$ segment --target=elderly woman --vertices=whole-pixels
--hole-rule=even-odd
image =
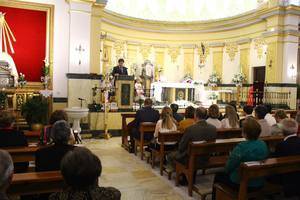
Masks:
[[[225,173],[217,173],[215,177],[214,183],[222,183],[234,189],[238,189],[240,182],[239,171],[239,167],[242,162],[254,161],[258,161],[263,160],[267,158],[269,153],[268,148],[264,141],[258,139],[261,132],[261,128],[259,124],[255,119],[251,118],[246,118],[243,123],[242,130],[244,138],[245,136],[246,141],[240,143],[234,148],[229,157],[225,167]],[[260,188],[263,184],[263,179],[259,178],[257,179],[253,179],[248,182],[248,189],[253,189]],[[213,188],[212,200],[216,199],[216,192]]]
[[[271,135],[282,135],[281,123],[280,122],[284,119],[288,118],[288,117],[285,112],[285,111],[281,109],[276,111],[274,117],[276,121],[276,124],[273,124],[271,127]]]
[[[59,170],[60,168],[60,163],[64,155],[71,150],[73,150],[74,146],[69,144],[70,137],[72,137],[71,129],[69,125],[66,121],[62,120],[61,120],[54,123],[51,129],[51,137],[53,141],[54,145],[48,146],[44,148],[39,149],[36,153],[36,171],[48,171]]]
[[[8,200],[8,198],[6,194],[6,190],[7,190],[11,182],[13,176],[14,168],[12,159],[8,152],[4,151],[5,150],[0,150],[0,164],[1,162],[0,169],[0,199],[3,200]]]
[[[61,163],[61,172],[66,183],[70,187],[62,192],[55,193],[51,195],[49,199],[52,200],[94,200],[98,199],[105,200],[118,200],[122,197],[120,191],[114,188],[110,187],[99,187],[98,183],[102,170],[101,160],[89,150],[85,148],[78,147],[72,151],[66,154]]]
[[[285,137],[284,140],[277,144],[274,154],[275,157],[288,156],[296,155],[300,155],[300,137],[297,136],[298,127],[298,123],[293,119],[283,119],[281,122],[281,126],[282,132]],[[297,173],[287,174],[282,175],[281,178],[282,183],[284,188],[285,195],[289,197],[296,196],[300,197],[299,184],[300,174],[298,171]]]

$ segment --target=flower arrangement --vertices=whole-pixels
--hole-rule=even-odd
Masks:
[[[21,88],[25,86],[27,83],[26,79],[25,78],[25,74],[21,73],[19,73],[18,84]]]
[[[208,99],[211,100],[216,100],[218,98],[218,94],[216,92],[212,92],[208,95]]]
[[[233,83],[237,86],[242,86],[242,85],[246,80],[246,76],[242,73],[240,73],[242,72],[235,74],[232,80]]]
[[[41,83],[42,83],[45,89],[47,89],[51,79],[50,76],[50,65],[47,59],[44,60],[44,65],[42,69]]]
[[[208,82],[208,86],[214,87],[218,86],[216,85],[221,83],[221,77],[216,73],[214,73],[210,75],[207,84]]]

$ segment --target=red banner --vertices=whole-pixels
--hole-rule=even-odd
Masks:
[[[41,72],[46,53],[46,37],[47,13],[44,11],[40,11],[7,7],[0,6],[0,12],[5,13],[5,18],[15,37],[17,41],[13,45],[16,54],[9,53],[13,58],[17,68],[18,72],[25,74],[27,81],[39,82],[40,80]]]

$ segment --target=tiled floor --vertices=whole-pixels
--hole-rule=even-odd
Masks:
[[[190,198],[187,194],[187,187],[175,187],[174,180],[169,181],[166,175],[162,177],[160,175],[157,167],[153,170],[150,165],[145,162],[140,160],[140,157],[136,157],[134,154],[130,154],[121,147],[121,139],[118,137],[114,137],[109,140],[99,139],[88,139],[84,140],[84,145],[98,155],[101,160],[103,167],[102,175],[99,183],[103,186],[112,186],[118,188],[122,193],[122,200],[146,200],[150,199],[163,200],[179,200],[200,199],[200,196],[194,193],[194,197]],[[208,175],[201,178],[200,185],[206,190],[211,187],[211,176]]]

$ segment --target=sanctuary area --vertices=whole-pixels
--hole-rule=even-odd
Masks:
[[[137,199],[214,199],[222,200],[237,199],[300,199],[299,185],[300,181],[300,0],[0,0],[0,199],[80,199],[84,200]]]

